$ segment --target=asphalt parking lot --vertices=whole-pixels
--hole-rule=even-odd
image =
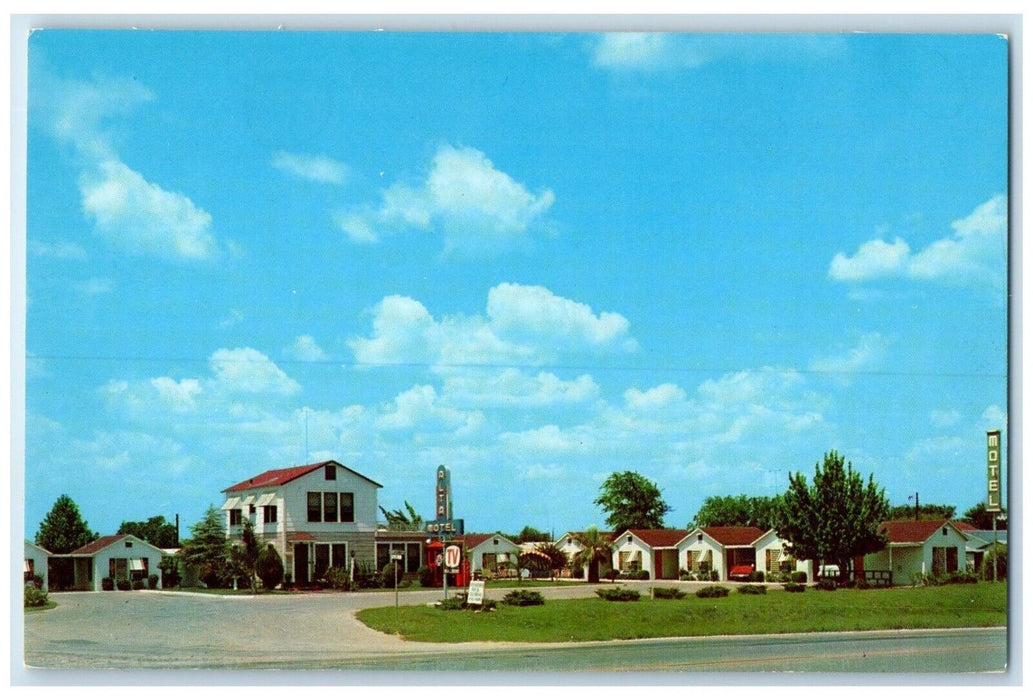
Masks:
[[[335,593],[329,592],[282,595],[236,596],[187,594],[171,592],[133,591],[119,592],[51,594],[58,608],[25,613],[24,661],[30,668],[165,669],[216,668],[291,668],[298,664],[318,665],[335,659],[440,650],[443,645],[405,641],[367,628],[355,619],[354,612],[362,608],[394,605],[394,592]],[[417,605],[441,600],[441,589],[420,589],[401,592],[400,605]],[[595,585],[542,589],[550,598],[592,596]],[[494,643],[472,643],[448,646],[459,651],[515,645]]]

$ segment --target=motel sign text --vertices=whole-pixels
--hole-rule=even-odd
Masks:
[[[1001,511],[1000,492],[1000,431],[987,431],[987,512],[996,513]]]

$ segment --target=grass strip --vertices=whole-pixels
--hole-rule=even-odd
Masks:
[[[664,637],[906,629],[1003,626],[1007,624],[1007,590],[1005,584],[982,583],[936,587],[825,591],[809,590],[801,594],[790,594],[773,587],[766,596],[749,596],[733,593],[726,598],[702,599],[690,595],[681,600],[653,600],[645,598],[635,602],[608,602],[598,598],[547,601],[544,606],[524,607],[499,606],[495,611],[445,611],[427,606],[405,606],[396,611],[394,607],[366,609],[356,614],[368,627],[414,641],[443,642],[490,641],[527,642],[575,642]]]

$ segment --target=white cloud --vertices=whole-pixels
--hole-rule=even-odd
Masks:
[[[1006,411],[995,405],[991,405],[982,413],[982,418],[988,430],[1000,429],[1002,431],[1006,429],[1008,420]]]
[[[412,388],[396,396],[392,404],[384,410],[374,423],[378,429],[391,431],[404,430],[441,428],[462,433],[474,430],[483,422],[483,416],[477,411],[461,411],[440,404],[436,390],[430,385],[419,385]]]
[[[625,403],[631,409],[641,411],[653,410],[685,401],[686,395],[685,391],[673,383],[667,383],[642,391],[636,388],[630,388],[624,392]]]
[[[961,418],[961,414],[956,410],[933,410],[930,414],[930,423],[935,426],[940,428],[947,427],[957,424]]]
[[[112,279],[95,277],[79,282],[73,283],[73,288],[81,294],[88,296],[97,296],[110,293],[114,288],[114,283]]]
[[[229,391],[252,394],[271,394],[288,395],[298,393],[301,389],[300,385],[289,377],[264,354],[252,348],[219,349],[209,357],[209,365],[220,387]]]
[[[338,224],[354,243],[374,243],[387,234],[407,229],[438,232],[444,236],[446,250],[470,254],[495,254],[519,245],[552,205],[555,196],[549,189],[533,194],[508,174],[496,168],[484,153],[470,147],[458,148],[443,144],[436,152],[426,179],[417,186],[397,182],[383,191],[380,205],[364,210],[341,213],[337,218]]]
[[[849,257],[842,253],[838,253],[831,262],[828,275],[833,279],[839,281],[860,281],[900,275],[905,272],[910,251],[908,244],[898,237],[891,244],[877,239],[862,244],[854,256]]]
[[[303,179],[326,184],[343,184],[348,174],[348,169],[346,165],[327,156],[279,151],[272,157],[272,166],[290,175]]]
[[[454,404],[486,406],[535,407],[580,403],[596,399],[600,391],[599,387],[589,375],[584,374],[571,381],[566,381],[549,372],[541,372],[533,376],[514,368],[508,368],[497,373],[468,372],[445,377],[441,394]]]
[[[184,195],[164,190],[160,186],[147,182],[142,175],[114,158],[99,163],[96,170],[81,174],[79,183],[84,212],[94,220],[100,233],[114,245],[126,251],[174,259],[203,259],[212,257],[218,249],[210,230],[211,216]]]
[[[65,260],[86,260],[88,256],[86,250],[79,244],[66,241],[44,242],[31,239],[28,243],[28,252],[33,255],[41,257]]]
[[[195,397],[202,392],[201,383],[196,379],[184,379],[178,382],[170,377],[159,377],[150,380],[151,385],[156,390],[164,405],[176,412],[185,412],[195,407]]]
[[[854,346],[844,353],[815,359],[810,365],[811,371],[833,374],[842,374],[847,375],[877,368],[884,357],[889,346],[888,341],[880,334],[876,332],[862,335]]]
[[[891,277],[925,281],[936,281],[957,283],[978,282],[1003,285],[1006,270],[1007,228],[1007,198],[1003,195],[997,195],[977,207],[969,216],[952,222],[953,235],[936,240],[917,252],[912,253],[909,245],[898,237],[892,244],[877,239],[863,243],[852,257],[838,252],[830,264],[828,275],[833,281],[858,282]]]
[[[488,292],[487,317],[445,316],[438,320],[419,302],[408,297],[395,295],[384,298],[373,310],[373,331],[370,337],[348,340],[358,362],[366,364],[428,364],[442,370],[465,365],[541,364],[555,357],[559,351],[631,351],[637,348],[636,342],[627,335],[628,321],[618,313],[606,312],[596,315],[587,305],[557,296],[545,288],[502,283]]]
[[[327,355],[311,335],[302,335],[297,337],[293,343],[285,350],[285,354],[297,360],[311,362],[323,361],[327,359]]]

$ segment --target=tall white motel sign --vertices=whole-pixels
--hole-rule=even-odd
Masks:
[[[1000,431],[987,431],[987,512],[996,513],[1001,512],[1001,502],[1000,497],[1001,487],[1000,464]]]

